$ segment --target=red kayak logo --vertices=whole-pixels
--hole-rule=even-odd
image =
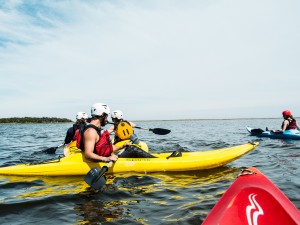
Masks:
[[[256,196],[257,195],[253,193],[249,195],[248,198],[250,202],[250,206],[249,204],[246,208],[246,213],[247,217],[248,225],[258,225],[257,220],[258,222],[258,217],[259,215],[263,215],[264,213],[261,207],[257,202],[255,198]]]

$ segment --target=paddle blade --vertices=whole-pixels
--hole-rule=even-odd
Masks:
[[[104,186],[106,183],[106,178],[104,174],[103,176],[102,176],[93,183],[92,183],[91,187],[96,190],[101,190]]]
[[[259,128],[257,129],[252,129],[251,132],[252,135],[259,135],[265,131]]]
[[[105,166],[101,169],[97,167],[93,168],[88,172],[84,178],[84,181],[90,186],[96,190],[100,190],[102,189],[106,182],[106,178],[104,175],[104,173],[109,169],[107,168],[109,167]]]
[[[50,148],[49,148],[43,151],[46,153],[49,154],[54,154],[56,151],[58,147],[52,147]]]
[[[171,131],[171,130],[160,128],[155,128],[151,129],[148,129],[151,131],[156,134],[161,135],[165,135],[170,133]]]
[[[85,175],[84,180],[88,185],[92,186],[92,185],[99,176],[101,169],[97,167],[93,168]]]
[[[60,147],[66,144],[64,144],[64,143],[56,147],[52,147],[42,151],[48,154],[55,154],[56,150]]]

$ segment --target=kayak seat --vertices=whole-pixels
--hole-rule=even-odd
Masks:
[[[128,146],[125,150],[119,157],[120,158],[158,158],[154,156],[147,152],[136,146],[130,145],[132,146]]]
[[[171,153],[172,154],[165,158],[168,159],[171,157],[181,157],[182,156],[182,152],[180,151],[174,151]]]

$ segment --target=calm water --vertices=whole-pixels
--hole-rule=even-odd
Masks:
[[[151,152],[171,152],[178,149],[190,151],[202,151],[243,144],[252,141],[259,141],[260,145],[253,151],[226,166],[211,170],[190,172],[139,174],[130,173],[110,175],[106,186],[102,192],[96,192],[90,189],[81,176],[67,177],[34,177],[0,176],[0,224],[7,224],[150,224],[201,224],[211,209],[243,168],[254,166],[260,170],[280,188],[296,206],[300,209],[300,180],[299,176],[300,146],[300,141],[287,141],[250,137],[244,127],[263,128],[267,126],[271,129],[279,128],[281,123],[279,119],[263,120],[219,120],[138,122],[139,126],[149,128],[165,128],[173,130],[170,134],[163,136],[156,135],[151,132],[136,129],[136,133],[140,139],[148,143]],[[55,155],[50,155],[40,152],[44,149],[57,146],[63,142],[66,130],[72,124],[49,124],[43,125],[32,124],[28,125],[0,125],[0,166],[4,166],[16,164],[23,162],[37,162],[47,159],[59,157],[62,153],[62,149],[58,149]]]

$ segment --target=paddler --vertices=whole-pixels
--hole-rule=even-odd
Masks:
[[[112,122],[115,124],[109,128],[108,127],[108,132],[110,133],[114,132],[115,134],[113,141],[113,144],[115,144],[121,141],[130,139],[132,134],[134,133],[134,132],[133,128],[136,127],[136,124],[132,122],[124,120],[123,113],[121,110],[116,110],[112,112],[111,116]]]
[[[128,143],[125,143],[121,146],[116,146],[112,144],[110,138],[110,134],[108,131],[101,128],[106,125],[108,121],[107,118],[110,113],[110,109],[106,104],[102,103],[95,103],[91,108],[91,120],[89,124],[79,133],[77,140],[77,147],[81,149],[84,153],[84,156],[88,159],[107,162],[112,161],[116,161],[118,158],[118,156],[112,153],[121,149],[132,144]]]
[[[76,115],[76,121],[73,125],[73,126],[68,129],[67,132],[64,142],[64,144],[68,144],[72,141],[76,140],[75,134],[76,132],[76,130],[78,130],[86,125],[86,120],[87,122],[88,117],[87,113],[83,112],[78,112]]]
[[[300,129],[299,124],[298,126],[297,122],[292,115],[291,111],[290,110],[286,110],[282,112],[282,117],[283,115],[284,121],[282,122],[281,129],[282,130],[271,130],[271,132],[278,133],[283,133],[285,130]]]

